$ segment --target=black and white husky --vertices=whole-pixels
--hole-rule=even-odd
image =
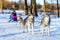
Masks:
[[[40,34],[41,32],[43,36],[44,32],[44,28],[47,28],[47,32],[49,37],[50,27],[49,28],[50,23],[50,18],[47,14],[43,13],[42,15],[43,17],[41,21]]]
[[[21,25],[19,26],[23,25],[22,27],[23,29],[23,33],[24,31],[24,27],[27,27],[29,35],[31,32],[31,27],[32,29],[32,34],[34,34],[34,27],[33,29],[34,25],[34,18],[32,14],[31,14],[27,15],[27,17],[23,20],[21,17],[21,15],[18,16],[18,20],[19,18],[18,23],[19,24]]]
[[[17,17],[19,28],[19,29],[23,29],[23,23],[22,14],[19,14]]]
[[[29,14],[24,21],[24,25],[28,27],[28,32],[30,35],[31,31],[30,33],[32,27],[32,34],[34,34],[34,18],[32,14]]]

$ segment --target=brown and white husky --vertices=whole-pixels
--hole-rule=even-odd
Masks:
[[[49,28],[50,23],[50,18],[47,14],[43,13],[42,15],[43,17],[41,21],[40,34],[41,32],[43,36],[44,32],[44,29],[47,28],[47,32],[49,37],[50,27]]]

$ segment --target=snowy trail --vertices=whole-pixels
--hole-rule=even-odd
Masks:
[[[20,30],[18,25],[17,22],[10,22],[10,23],[8,21],[9,20],[9,16],[10,14],[5,14],[3,15],[2,13],[0,17],[0,40],[52,40],[52,38],[53,38],[53,40],[59,40],[60,39],[60,31],[59,30],[60,30],[60,18],[51,18],[51,24],[50,24],[50,35],[52,36],[48,38],[46,35],[45,37],[41,37],[41,36],[39,36],[40,34],[39,34],[39,31],[40,31],[40,21],[41,21],[40,17],[39,17],[35,19],[35,24],[34,24],[34,32],[35,32],[35,35],[33,36],[33,35],[29,36],[27,35],[27,31],[24,33]],[[5,16],[5,15],[7,15]],[[37,20],[36,19],[37,19]],[[26,37],[26,38],[25,38]],[[53,37],[54,37],[54,38]],[[44,38],[44,39],[43,38]]]

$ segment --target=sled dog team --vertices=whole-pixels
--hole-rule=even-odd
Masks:
[[[19,27],[23,29],[23,33],[24,32],[24,28],[27,27],[28,33],[29,35],[31,32],[30,31],[32,30],[32,33],[34,35],[34,16],[32,14],[28,14],[26,18],[24,20],[22,19],[22,15],[20,13],[17,18],[19,26]],[[49,15],[45,14],[47,13],[43,13],[41,14],[43,18],[42,18],[40,26],[40,34],[44,35],[44,29],[47,28],[47,33],[49,37],[50,28],[49,26],[50,24],[50,19]],[[32,29],[31,29],[31,28],[32,28]]]

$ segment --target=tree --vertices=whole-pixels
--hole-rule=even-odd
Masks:
[[[57,1],[57,6],[58,16],[59,18],[59,7],[58,4],[59,6],[58,0]]]
[[[32,4],[31,2],[32,6],[31,4],[32,8],[31,6],[33,14],[35,16],[37,16],[37,9],[36,0],[31,0]]]
[[[46,5],[45,0],[44,1],[44,12],[46,12]]]
[[[39,16],[37,14],[37,9],[36,0],[34,0],[34,8],[35,16]]]
[[[28,14],[28,9],[27,0],[25,0],[25,10],[27,16]]]
[[[2,10],[2,0],[0,0],[0,10]]]
[[[55,0],[57,3],[57,8],[58,16],[59,18],[59,2],[58,1],[60,0]]]

